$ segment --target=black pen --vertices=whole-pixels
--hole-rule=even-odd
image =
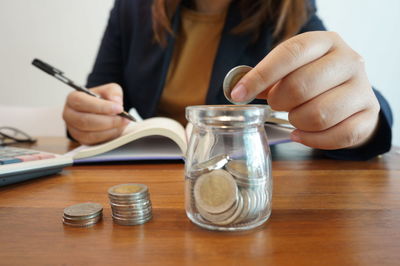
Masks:
[[[63,72],[48,64],[38,59],[33,59],[32,64],[55,78],[68,85],[75,89],[75,90],[83,92],[87,94],[101,99],[100,95],[96,94],[84,87],[80,86],[76,84],[71,80],[63,75],[64,74]],[[127,112],[125,110],[117,115],[126,118],[132,121],[136,122],[136,119]]]

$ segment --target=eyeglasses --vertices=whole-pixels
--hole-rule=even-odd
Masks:
[[[0,127],[0,146],[3,146],[18,143],[34,143],[36,140],[26,133],[18,129],[11,127]]]

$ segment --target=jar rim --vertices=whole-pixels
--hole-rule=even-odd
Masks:
[[[257,104],[236,105],[231,104],[226,104],[228,105],[199,105],[187,106],[186,109],[205,109],[203,108],[210,109],[218,109],[222,110],[229,109],[234,109],[236,110],[243,109],[241,110],[257,108],[266,109],[270,109],[269,105]]]
[[[272,110],[268,105],[261,105],[199,105],[186,107],[186,116],[187,120],[195,125],[199,125],[219,127],[239,127],[257,124],[263,124],[271,114]]]

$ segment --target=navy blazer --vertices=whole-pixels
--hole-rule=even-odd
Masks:
[[[88,78],[87,87],[93,87],[112,82],[120,84],[124,91],[124,105],[127,110],[134,106],[142,117],[148,118],[156,115],[157,106],[161,96],[173,52],[175,38],[169,36],[167,40],[167,46],[163,48],[154,41],[152,28],[151,5],[152,1],[146,0],[116,0],[109,19],[92,72]],[[225,74],[232,68],[238,65],[247,65],[254,66],[266,56],[273,47],[274,41],[272,34],[273,30],[269,24],[264,26],[259,37],[255,43],[251,34],[233,35],[231,31],[241,20],[237,5],[237,1],[233,1],[229,9],[213,68],[208,93],[206,99],[206,104],[228,104],[223,94],[222,85]],[[351,159],[355,160],[368,159],[389,150],[391,145],[391,130],[392,118],[389,105],[381,95],[375,91],[381,105],[380,126],[376,138],[367,145],[358,149],[347,149],[331,151],[324,151],[328,156],[341,159]],[[300,33],[310,31],[325,30],[324,25],[316,15],[315,0],[310,1],[312,11],[307,22],[302,28]],[[172,21],[172,29],[177,33],[180,23],[180,9],[179,7]],[[258,103],[266,101],[257,100],[253,103]]]

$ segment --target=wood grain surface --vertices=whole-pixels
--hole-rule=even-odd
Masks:
[[[325,158],[319,153],[294,143],[278,145],[272,149],[274,186],[273,197],[273,209],[271,217],[264,225],[254,230],[236,233],[214,232],[199,228],[187,219],[184,209],[184,165],[180,162],[145,162],[75,166],[66,168],[61,174],[0,188],[0,265],[242,265],[400,265],[400,152],[396,147],[388,154],[366,162],[335,161]],[[138,226],[121,226],[113,223],[107,196],[107,189],[113,185],[137,181],[148,185],[153,206],[153,219],[146,224]],[[101,203],[104,207],[104,219],[91,228],[74,228],[63,225],[61,220],[64,208],[70,205],[89,201]],[[73,143],[61,138],[42,138],[32,147],[47,151],[62,153],[74,147]]]

